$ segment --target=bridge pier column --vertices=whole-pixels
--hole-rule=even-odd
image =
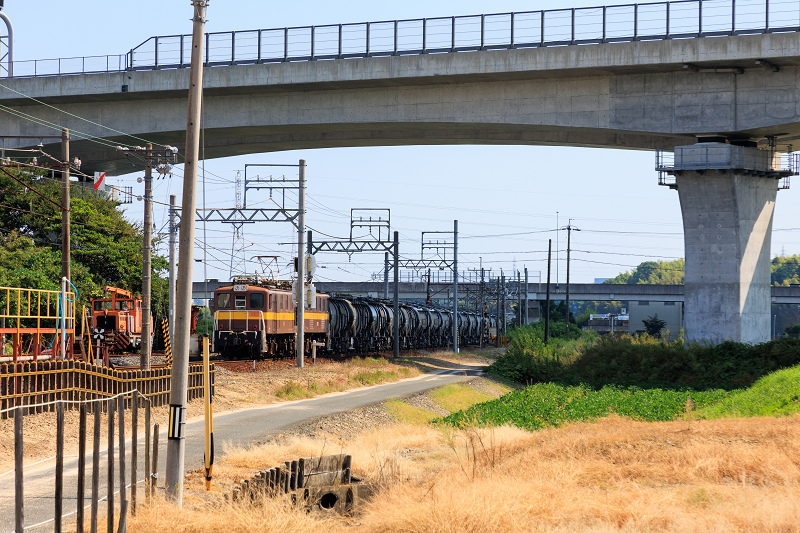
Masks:
[[[780,171],[775,170],[772,152],[749,146],[737,146],[713,142],[675,148],[675,172],[683,219],[685,247],[685,341],[707,340],[716,343],[728,340],[752,343],[764,342],[770,339],[771,274],[770,269],[770,247],[773,216]]]

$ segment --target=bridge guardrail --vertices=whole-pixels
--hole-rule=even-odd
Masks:
[[[800,31],[800,0],[673,0],[669,1],[460,16],[411,19],[206,33],[205,64],[209,66],[322,60],[540,47],[691,38]],[[125,54],[25,61],[15,61],[14,77],[29,77],[106,72],[187,68],[190,60],[191,35],[153,36]]]

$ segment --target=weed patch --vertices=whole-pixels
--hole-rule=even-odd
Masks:
[[[444,417],[444,421],[453,425],[463,427],[474,424],[481,426],[497,426],[511,424],[531,431],[575,421],[591,421],[613,414],[641,421],[662,421],[673,420],[686,412],[688,399],[695,408],[702,408],[720,400],[730,393],[721,390],[703,391],[682,391],[628,387],[606,386],[598,391],[587,385],[568,386],[552,383],[539,383],[522,390],[512,392],[496,400],[475,405],[467,409]]]
[[[388,411],[398,422],[416,425],[426,424],[435,418],[437,414],[419,407],[413,406],[398,400],[391,400],[386,403],[386,407]]]
[[[279,397],[288,400],[292,400],[309,398],[315,395],[316,393],[306,386],[294,381],[290,381],[276,389],[275,394]]]
[[[363,371],[355,374],[352,379],[356,382],[362,385],[373,385],[382,383],[386,381],[398,379],[398,374],[393,371],[373,370],[375,371]]]
[[[438,405],[451,413],[465,409],[475,404],[494,399],[490,395],[480,392],[470,387],[459,384],[451,384],[437,389],[431,392],[430,396],[434,401]]]

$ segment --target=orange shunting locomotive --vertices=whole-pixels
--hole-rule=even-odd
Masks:
[[[108,286],[103,286],[106,296],[92,299],[91,323],[95,333],[102,335],[104,344],[111,346],[120,352],[124,352],[136,349],[141,345],[142,313],[142,302],[140,297],[134,297],[130,291]]]

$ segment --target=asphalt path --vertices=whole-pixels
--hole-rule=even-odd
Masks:
[[[260,407],[214,414],[214,439],[218,451],[224,442],[238,447],[257,444],[282,432],[313,419],[372,405],[394,398],[407,396],[481,375],[482,366],[462,365],[458,367],[396,382],[323,395],[310,399],[272,404]],[[54,492],[55,460],[24,469],[24,495],[25,531],[39,532],[52,529],[55,505]],[[186,422],[185,466],[187,470],[203,468],[204,446],[204,422],[202,416]],[[0,518],[0,533],[14,532],[14,474],[0,473]],[[64,493],[63,512],[65,523],[73,522],[77,499],[77,457],[64,457]],[[103,448],[100,452],[99,494],[103,500],[107,492],[108,450]],[[144,437],[140,432],[138,463],[138,498],[141,503],[144,497],[143,474],[144,459],[143,455]],[[166,428],[162,428],[159,437],[159,485],[163,486],[166,450]],[[91,438],[89,438],[87,460],[85,504],[91,501]],[[119,456],[114,461],[116,490],[119,491]],[[104,499],[98,514],[103,518],[107,508]],[[90,511],[87,507],[85,511],[86,529],[88,530]],[[126,472],[129,481],[131,469],[129,456]],[[126,446],[130,455],[130,435],[125,435],[128,439]],[[28,417],[25,423],[35,423],[35,417]],[[119,494],[115,498],[115,507],[119,509]],[[108,424],[104,415],[101,423]],[[88,425],[93,425],[90,415]]]

